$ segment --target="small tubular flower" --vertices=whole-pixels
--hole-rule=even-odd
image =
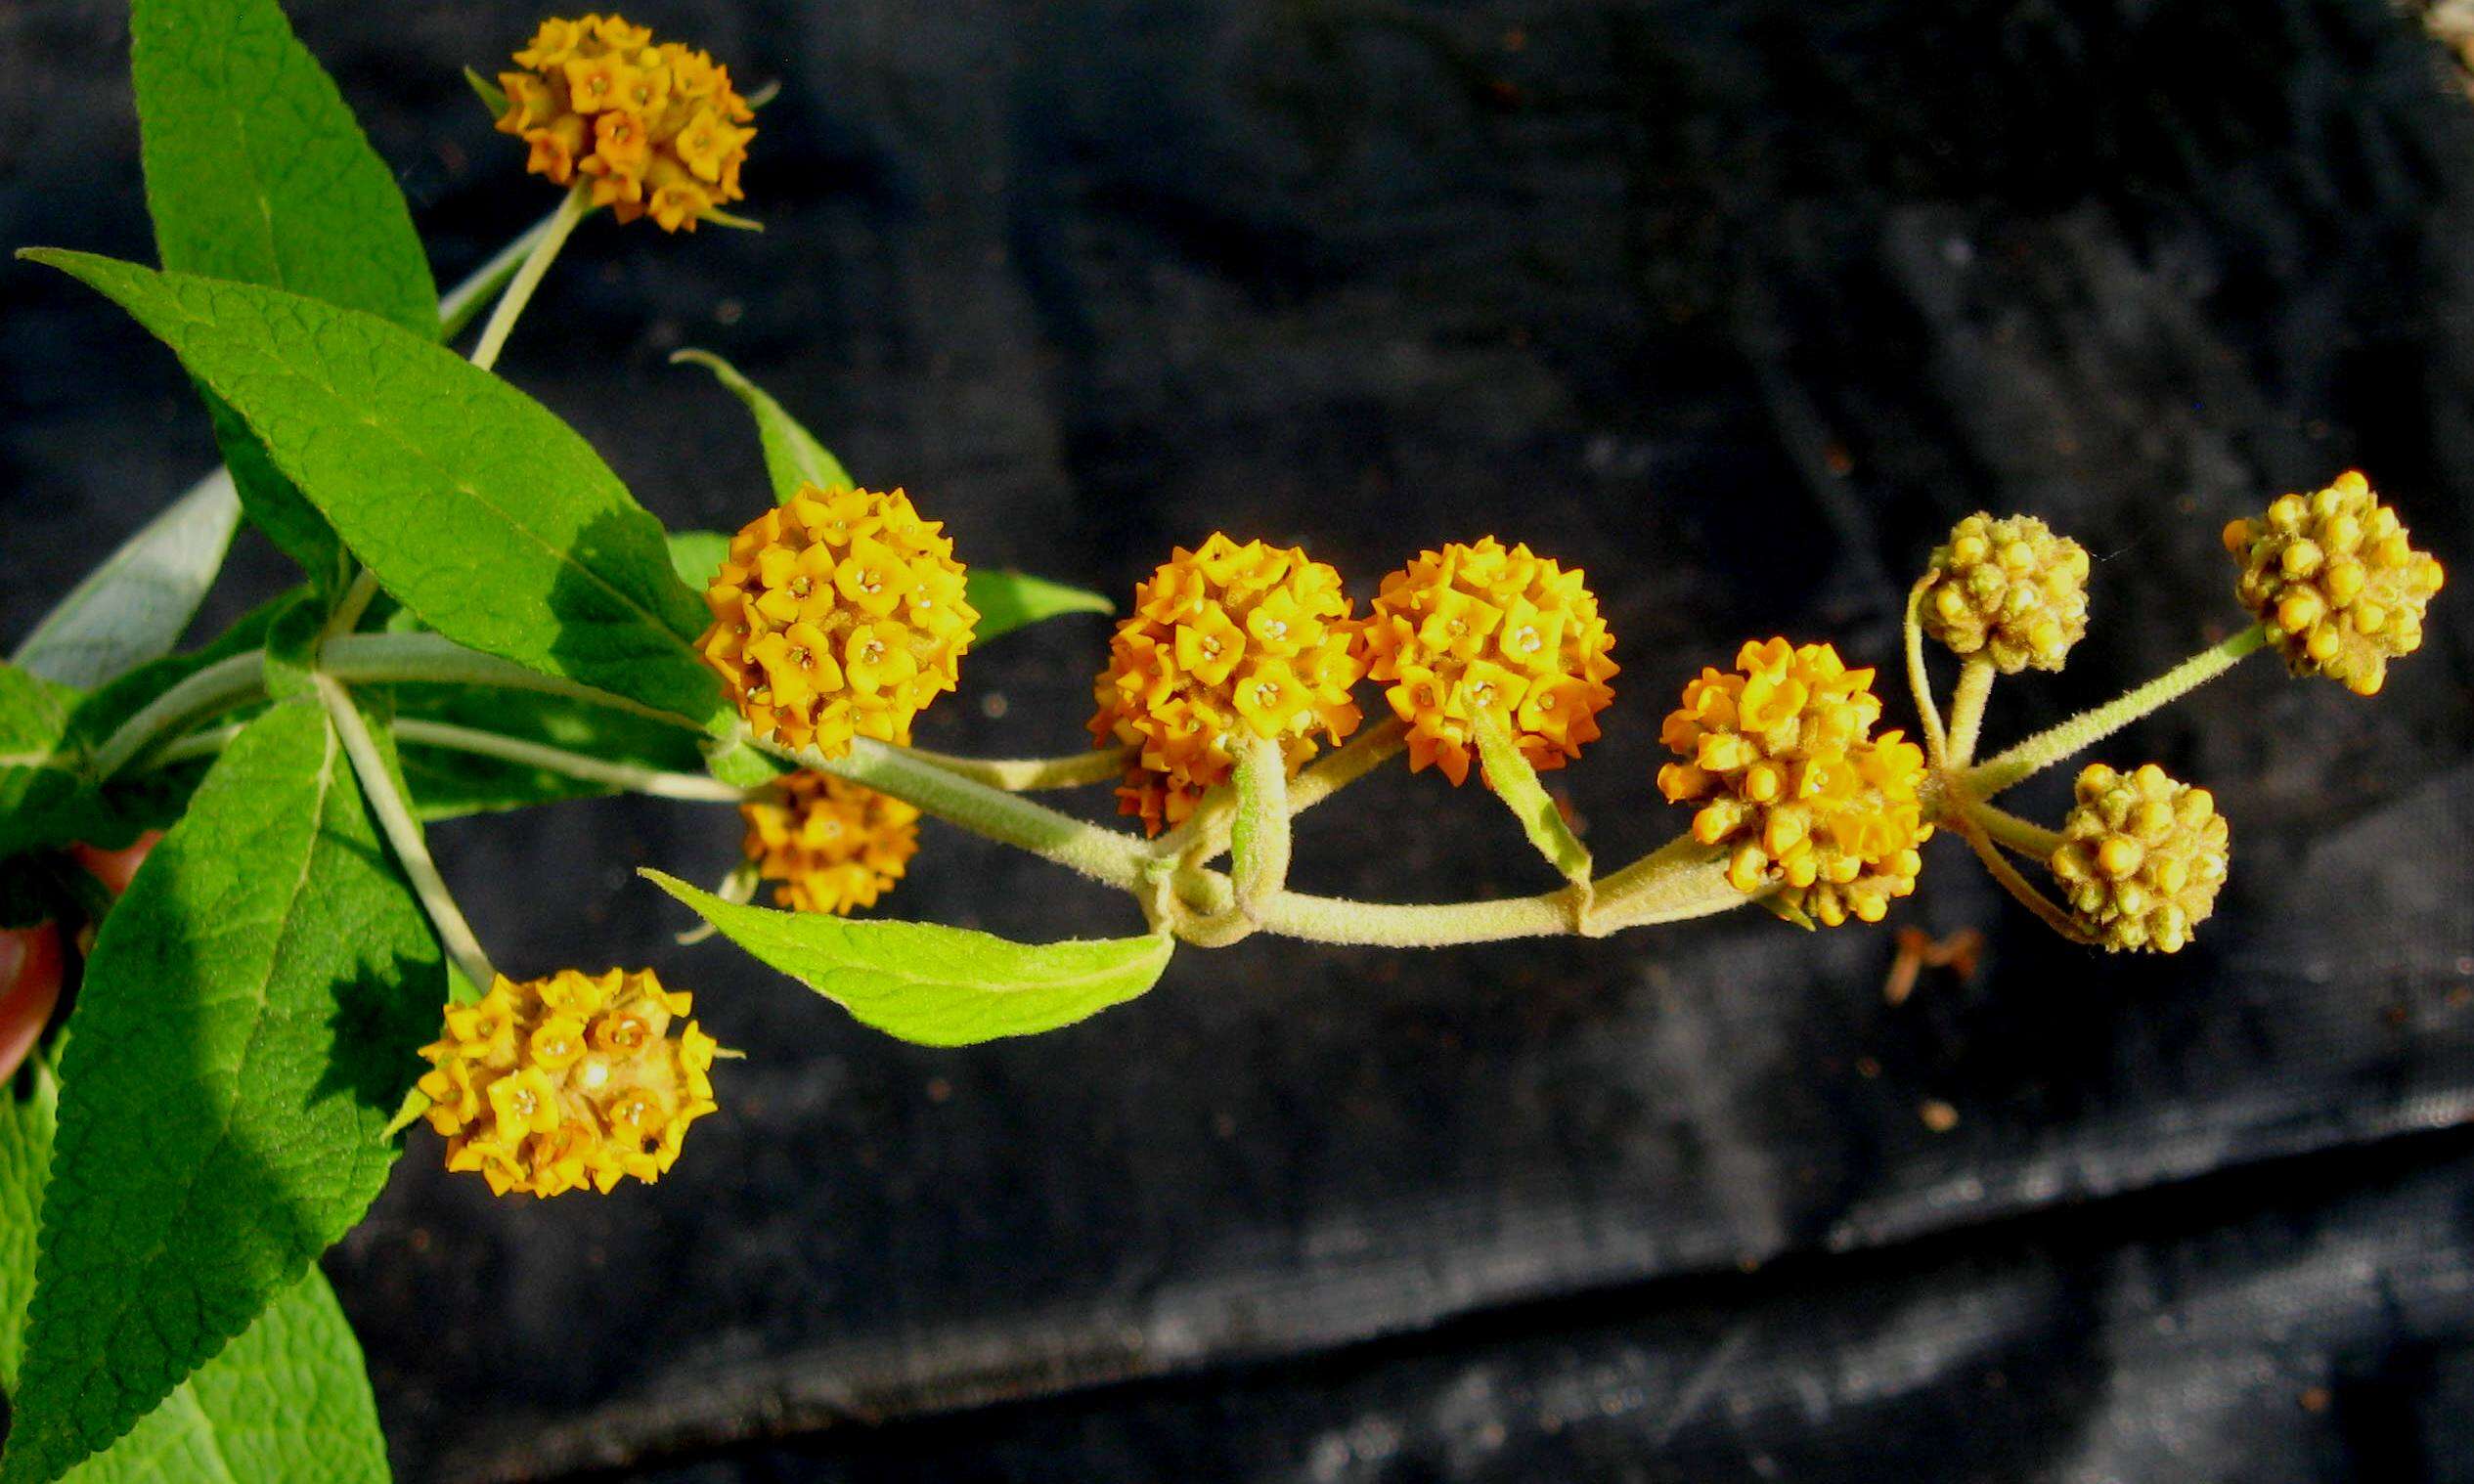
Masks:
[[[979,616],[965,599],[965,574],[939,523],[922,520],[904,492],[821,491],[811,484],[738,532],[704,596],[714,619],[697,645],[757,736],[794,747],[816,746],[827,758],[846,755],[856,735],[906,745],[914,718],[938,693],[952,690]]]
[[[1661,767],[1657,784],[1669,803],[1701,801],[1691,833],[1705,846],[1729,845],[1728,879],[1745,893],[1776,885],[1781,900],[1833,927],[1852,917],[1880,921],[1891,898],[1910,895],[1921,868],[1920,847],[1932,835],[1919,794],[1926,773],[1922,752],[1896,730],[1871,734],[1881,711],[1870,669],[1848,670],[1830,644],[1791,645],[1783,638],[1745,643],[1732,673],[1707,668],[1685,687],[1682,704],[1662,724],[1661,741],[1684,760]]]
[[[524,140],[529,148],[527,169],[562,186],[587,179],[595,205],[608,205],[622,222],[649,215],[666,231],[690,230],[721,205],[743,197],[738,177],[754,133],[752,109],[707,54],[676,43],[653,44],[649,31],[613,16],[589,15],[579,20],[548,20],[513,60],[518,69],[498,74],[508,105],[496,128]]]
[[[525,1192],[544,1198],[587,1187],[605,1193],[630,1176],[650,1183],[673,1166],[689,1123],[716,1109],[709,1073],[717,1047],[692,1020],[670,1033],[691,1007],[688,994],[664,990],[653,972],[586,974],[568,969],[547,979],[517,982],[500,976],[479,1003],[448,1005],[442,1037],[420,1052],[433,1067],[417,1085],[432,1101],[425,1117],[448,1142],[447,1168],[481,1172],[495,1193]]]
[[[2081,926],[2109,949],[2176,952],[2190,940],[2193,929],[2210,915],[2228,872],[2231,828],[2207,791],[2177,782],[2151,763],[2126,775],[2100,764],[2087,766],[2076,779],[2076,803],[2063,825],[2063,841],[2048,862]]]
[[[1456,787],[1464,781],[1477,751],[1475,726],[1480,717],[1492,717],[1537,769],[1560,768],[1601,734],[1595,719],[1613,699],[1608,680],[1619,671],[1609,655],[1614,641],[1579,570],[1567,571],[1522,545],[1507,549],[1490,535],[1472,545],[1453,544],[1428,551],[1386,578],[1358,632],[1358,650],[1370,677],[1386,686],[1386,701],[1405,724],[1412,771],[1436,765]]]
[[[1281,741],[1292,772],[1316,752],[1315,732],[1335,744],[1356,729],[1362,717],[1348,693],[1364,672],[1352,649],[1348,602],[1336,570],[1294,549],[1214,535],[1195,550],[1180,548],[1136,590],[1134,608],[1115,629],[1108,665],[1094,683],[1097,710],[1088,724],[1098,747],[1125,745],[1137,750],[1118,794],[1123,813],[1141,816],[1150,834],[1185,819],[1205,791],[1231,778],[1239,734]]]
[[[2084,547],[2031,516],[1993,517],[1981,512],[1963,519],[1931,556],[1920,616],[1925,632],[1963,657],[1986,654],[2002,674],[2014,675],[2027,668],[2060,671],[2069,650],[2086,633],[2090,560]]]
[[[776,904],[795,910],[849,914],[854,908],[870,906],[902,878],[917,847],[918,809],[903,801],[826,773],[805,770],[783,775],[772,796],[741,806],[747,827],[743,849],[763,878],[782,883],[773,891]]]
[[[2383,684],[2387,662],[2420,646],[2426,605],[2443,585],[2444,571],[2435,556],[2413,548],[2394,510],[2377,500],[2364,475],[2349,470],[2315,495],[2282,495],[2261,517],[2231,521],[2223,532],[2224,545],[2241,566],[2236,594],[2265,627],[2270,639],[2296,676],[2326,675],[2362,696],[2375,694]]]

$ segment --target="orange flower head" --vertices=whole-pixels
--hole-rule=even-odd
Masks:
[[[2382,688],[2387,663],[2420,647],[2427,602],[2443,588],[2444,572],[2437,558],[2412,546],[2394,509],[2379,502],[2363,474],[2349,470],[2317,494],[2280,496],[2260,518],[2234,520],[2223,530],[2224,545],[2241,567],[2236,594],[2265,627],[2271,641],[2296,676],[2325,675],[2364,697]]]
[[[479,1003],[448,1005],[442,1037],[419,1053],[433,1066],[417,1085],[431,1100],[425,1118],[448,1142],[447,1168],[481,1173],[496,1193],[524,1192],[543,1198],[589,1187],[604,1194],[629,1177],[651,1183],[673,1166],[689,1123],[716,1109],[709,1072],[718,1047],[687,1015],[691,997],[664,989],[652,971],[589,976],[567,969],[548,979],[516,982],[500,976]]]
[[[1539,770],[1561,767],[1600,735],[1596,718],[1613,699],[1609,680],[1619,669],[1609,656],[1614,641],[1579,570],[1567,571],[1522,545],[1508,549],[1490,535],[1472,545],[1453,544],[1424,553],[1385,579],[1358,633],[1359,653],[1396,717],[1406,724],[1411,770],[1437,767],[1456,786],[1464,781],[1476,752],[1479,720],[1490,717]]]
[[[1122,812],[1140,816],[1152,834],[1186,817],[1205,791],[1231,779],[1239,734],[1281,741],[1292,772],[1316,752],[1315,734],[1335,744],[1354,730],[1362,718],[1348,693],[1363,673],[1351,645],[1350,607],[1336,570],[1294,549],[1214,535],[1193,552],[1180,548],[1136,590],[1134,608],[1115,629],[1108,665],[1095,683],[1096,712],[1089,724],[1096,745],[1136,749],[1119,795]]]
[[[1706,669],[1684,689],[1681,707],[1666,718],[1660,739],[1683,760],[1661,767],[1657,784],[1668,802],[1701,801],[1691,831],[1704,846],[1729,846],[1728,876],[1741,891],[1775,888],[1784,901],[1832,927],[1853,918],[1880,921],[1890,899],[1910,895],[1921,867],[1920,847],[1932,835],[1920,797],[1926,770],[1922,751],[1895,730],[1872,734],[1881,710],[1871,669],[1849,670],[1830,644],[1791,645],[1782,637],[1744,645],[1733,672]]]
[[[704,595],[713,620],[697,646],[757,736],[794,747],[814,746],[827,759],[847,754],[856,735],[906,745],[916,715],[940,693],[952,690],[979,616],[965,598],[966,574],[940,523],[922,520],[905,493],[823,492],[811,484],[738,532]]]
[[[2057,672],[2087,628],[2090,558],[2081,544],[2053,532],[2043,521],[2031,516],[1993,517],[1980,511],[1958,523],[1947,541],[1932,553],[1920,614],[1924,631],[1962,656],[1986,655],[2004,675],[2014,675],[2029,667]]]
[[[496,127],[527,142],[527,169],[562,186],[588,180],[593,204],[609,206],[622,222],[649,215],[666,231],[690,230],[722,205],[743,198],[738,176],[754,134],[752,109],[707,54],[674,43],[653,43],[649,30],[612,16],[588,15],[579,20],[550,19],[512,59],[517,69],[498,74],[508,107]]]
[[[803,770],[783,775],[772,795],[741,807],[747,826],[743,850],[763,878],[776,881],[775,901],[788,909],[847,915],[856,908],[871,906],[904,876],[908,859],[916,852],[919,810],[905,802],[820,771]]]

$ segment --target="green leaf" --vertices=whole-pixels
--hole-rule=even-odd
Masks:
[[[718,532],[688,531],[670,533],[667,539],[674,569],[683,583],[692,590],[702,592],[727,557],[731,537]]]
[[[1567,880],[1585,889],[1592,876],[1592,855],[1573,834],[1558,807],[1539,782],[1535,769],[1499,723],[1481,718],[1475,728],[1485,781],[1513,811],[1531,844]]]
[[[232,743],[104,926],[88,964],[62,1059],[60,1117],[20,1388],[0,1484],[41,1484],[112,1442],[252,1320],[368,1207],[394,1156],[376,1137],[419,1067],[413,1051],[434,1028],[447,986],[429,927],[372,826],[339,743],[317,707],[291,702],[272,708]]]
[[[389,167],[371,147],[333,82],[293,34],[277,0],[134,0],[130,17],[132,74],[142,128],[147,194],[162,263],[167,270],[270,286],[381,316],[425,338],[437,334],[437,296],[412,218]]]
[[[131,10],[132,75],[140,120],[147,195],[162,265],[168,270],[275,287],[381,316],[426,338],[438,336],[435,284],[393,172],[371,147],[334,83],[293,34],[276,0],[134,0]],[[338,569],[336,539],[323,518],[268,460],[245,426],[210,394],[217,434],[243,506],[277,543],[321,581]]]
[[[1050,618],[1071,613],[1112,614],[1114,606],[1106,596],[1019,572],[971,570],[966,577],[966,598],[980,616],[974,631],[974,643],[984,643],[1002,634]]]
[[[388,1478],[383,1443],[359,1347],[324,1278],[313,1269],[113,1446],[67,1472],[68,1484],[381,1484]],[[28,1088],[22,1098],[0,1084],[0,1392],[15,1389],[26,1304],[34,1285],[37,1214],[57,1120],[58,1082],[39,1062],[20,1078]]]
[[[262,646],[277,620],[312,595],[304,585],[287,589],[249,610],[208,643],[196,650],[157,659],[136,667],[78,702],[68,720],[69,738],[80,751],[92,751],[106,741],[111,732],[180,681],[217,662]]]
[[[241,510],[230,475],[219,471],[178,500],[132,535],[62,600],[19,648],[14,663],[33,674],[65,684],[92,688],[171,650],[220,569]]]
[[[64,1484],[385,1484],[391,1475],[361,1349],[324,1277],[313,1268],[300,1283],[277,1295],[255,1321],[115,1445],[64,1475]]]
[[[58,1082],[38,1056],[18,1079],[0,1080],[0,1391],[14,1394],[22,1356],[25,1311],[33,1290],[41,1193],[57,1120]],[[25,1085],[22,1097],[12,1082]]]
[[[464,685],[407,684],[356,689],[365,699],[392,701],[396,720],[444,722],[552,746],[601,760],[692,774],[704,766],[694,734],[634,715],[565,698]],[[612,786],[562,773],[399,737],[401,767],[417,814],[425,822],[567,800],[600,797],[617,792]]]
[[[76,766],[77,758],[67,741],[70,713],[78,698],[76,692],[10,665],[0,664],[0,858],[74,839],[87,822],[101,815],[101,806]]]
[[[395,598],[430,628],[464,644],[706,724],[723,715],[718,683],[690,647],[707,624],[703,606],[673,571],[662,530],[581,438],[527,395],[444,349],[369,316],[259,287],[162,274],[90,255],[43,250],[24,255],[62,268],[114,299],[179,353],[187,366],[247,418],[277,463],[321,509]]]
[[[1142,994],[1158,981],[1174,946],[1167,935],[1025,945],[978,932],[930,924],[850,920],[822,913],[795,913],[735,904],[655,870],[641,872],[754,956],[842,1005],[861,1023],[904,1040],[937,1046],[964,1045],[1059,1028]]]
[[[790,415],[775,399],[751,382],[721,357],[695,348],[674,352],[672,362],[703,365],[747,406],[756,422],[769,474],[777,503],[786,503],[803,484],[812,484],[828,493],[853,488],[855,484],[838,459]]]

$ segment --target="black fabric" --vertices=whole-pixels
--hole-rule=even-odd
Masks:
[[[2098,753],[2205,783],[2234,822],[2234,878],[2193,949],[2161,962],[2088,955],[2047,935],[1945,839],[1895,923],[1992,935],[1984,967],[1887,1004],[1888,929],[1800,934],[1756,912],[1600,941],[1408,954],[1254,942],[1180,955],[1152,995],[1059,1035],[961,1052],[900,1047],[718,943],[690,950],[636,864],[713,878],[737,854],[728,812],[644,803],[586,804],[438,829],[442,864],[504,966],[655,964],[745,1060],[663,1185],[544,1203],[493,1200],[418,1134],[384,1200],[327,1265],[361,1331],[404,1478],[934,1479],[2238,1479],[2474,1478],[2474,1189],[2463,1174],[2474,1109],[2474,610],[2454,588],[2375,701],[2254,662]],[[734,526],[766,499],[740,409],[669,350],[707,345],[771,388],[869,482],[906,485],[970,559],[1126,592],[1170,547],[1218,530],[1308,544],[1359,595],[1419,546],[1494,531],[1586,567],[1618,637],[1618,703],[1567,789],[1601,861],[1627,859],[1683,825],[1653,790],[1657,722],[1686,677],[1756,635],[1827,638],[1895,680],[1897,605],[1932,542],[1970,509],[2041,513],[2096,553],[2094,628],[2063,676],[2004,682],[1989,730],[1996,746],[2127,686],[2237,627],[2221,523],[2360,463],[2453,571],[2474,532],[2474,114],[2437,48],[2380,0],[1416,3],[703,4],[629,13],[782,87],[746,175],[763,236],[587,227],[515,335],[503,370],[576,423],[671,525]],[[41,269],[9,265],[0,329],[0,633],[21,634],[84,566],[206,464],[208,432],[171,360],[105,305]],[[295,8],[405,185],[450,281],[551,204],[456,76],[513,48],[536,13],[508,3]],[[82,2],[0,11],[21,87],[0,97],[0,237],[147,256],[117,6]],[[1411,900],[1536,890],[1550,882],[1490,798],[1390,772],[1303,822],[1297,870],[1308,889]],[[1019,756],[1076,747],[1105,630],[1079,618],[989,647],[919,735],[939,748]],[[1035,861],[937,829],[887,911],[1033,937],[1129,931],[1131,907]],[[282,563],[251,542],[218,616],[267,591]],[[2060,775],[2022,790],[2021,808],[2058,815]]]

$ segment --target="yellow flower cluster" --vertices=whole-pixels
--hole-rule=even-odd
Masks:
[[[2087,766],[2076,779],[2076,803],[2064,823],[2063,842],[2048,862],[2082,927],[2112,950],[2177,951],[2190,939],[2192,929],[2210,915],[2229,867],[2230,827],[2207,791],[2179,783],[2151,763],[2126,775],[2100,764]]]
[[[1979,512],[1964,519],[1932,554],[1920,614],[1925,632],[1963,657],[1986,653],[2003,675],[2014,675],[2029,666],[2057,672],[2086,630],[2090,561],[2083,546],[2052,532],[2042,520],[2029,516],[1995,517]]]
[[[1349,607],[1337,571],[1295,548],[1282,549],[1215,533],[1198,550],[1180,548],[1136,590],[1134,610],[1115,628],[1108,666],[1095,682],[1096,712],[1089,724],[1096,745],[1137,749],[1119,793],[1122,812],[1141,816],[1149,833],[1183,820],[1206,790],[1231,778],[1238,733],[1282,741],[1292,771],[1315,753],[1314,730],[1336,743],[1357,728],[1362,715],[1348,697],[1363,669],[1353,653]]]
[[[1783,638],[1745,643],[1731,674],[1710,668],[1686,685],[1682,706],[1664,720],[1660,740],[1685,761],[1661,767],[1657,785],[1669,803],[1703,800],[1691,831],[1703,845],[1733,844],[1727,876],[1746,893],[1776,884],[1783,901],[1833,927],[1852,916],[1871,923],[1884,917],[1889,899],[1910,895],[1921,867],[1920,846],[1932,835],[1919,796],[1926,772],[1922,753],[1895,730],[1871,735],[1882,706],[1872,690],[1873,669],[1848,670],[1830,644],[1792,646]]]
[[[1493,718],[1537,769],[1561,767],[1600,734],[1595,718],[1613,698],[1608,681],[1619,669],[1608,656],[1614,642],[1580,573],[1534,555],[1525,545],[1506,548],[1491,535],[1473,545],[1452,544],[1424,553],[1385,579],[1359,633],[1359,650],[1371,678],[1387,685],[1386,699],[1405,724],[1412,771],[1437,765],[1456,787],[1464,781],[1476,750],[1475,727],[1480,718]]]
[[[688,1124],[716,1108],[709,1073],[717,1046],[691,1020],[675,1038],[668,1031],[691,1008],[689,995],[664,990],[652,971],[589,976],[571,969],[543,980],[514,982],[500,975],[480,1003],[446,1007],[444,1036],[420,1052],[433,1067],[417,1085],[431,1101],[426,1119],[448,1142],[448,1169],[480,1171],[495,1193],[525,1192],[544,1198],[589,1186],[605,1194],[628,1176],[651,1183],[674,1165]]]
[[[708,54],[674,43],[653,44],[649,30],[618,18],[589,15],[579,20],[548,20],[513,61],[520,69],[498,74],[508,107],[496,127],[529,144],[528,170],[566,186],[580,173],[589,181],[593,203],[610,206],[622,222],[649,214],[666,231],[690,230],[718,205],[743,198],[738,176],[753,135],[752,110]]]
[[[2236,589],[2295,675],[2326,675],[2365,697],[2382,688],[2387,661],[2419,647],[2425,607],[2444,583],[2438,559],[2411,546],[2394,509],[2378,502],[2364,475],[2349,470],[2317,494],[2280,496],[2260,518],[2235,520],[2223,530],[2224,545],[2242,567]]]
[[[855,735],[907,745],[914,718],[937,694],[953,689],[979,615],[966,601],[965,574],[939,523],[921,520],[905,493],[822,492],[811,484],[738,532],[704,596],[714,619],[698,646],[757,736],[837,757],[848,752]]]
[[[782,883],[773,893],[777,904],[794,910],[849,914],[854,908],[871,906],[904,876],[908,859],[916,852],[919,809],[900,800],[823,772],[804,770],[783,775],[770,796],[741,807],[747,826],[743,850],[762,877]]]

